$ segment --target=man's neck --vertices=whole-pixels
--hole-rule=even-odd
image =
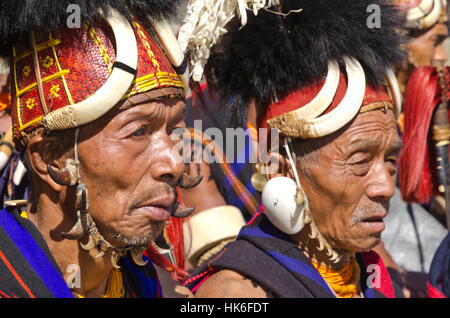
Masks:
[[[336,262],[331,261],[330,256],[327,255],[327,249],[325,248],[321,251],[319,251],[320,244],[318,239],[313,239],[308,235],[311,233],[310,229],[310,225],[305,225],[305,226],[300,233],[291,236],[293,242],[297,244],[298,248],[313,262],[317,264],[329,267],[333,269],[338,270],[344,267],[349,261],[352,253],[339,253],[340,259]]]
[[[39,209],[35,206],[30,206],[28,210],[33,212],[28,213],[29,220],[37,227],[47,244],[53,257],[60,268],[66,282],[72,282],[75,284],[74,293],[86,297],[102,297],[105,293],[107,281],[110,273],[113,267],[110,261],[111,252],[105,254],[104,256],[97,259],[95,257],[97,249],[86,251],[81,248],[78,240],[70,240],[65,238],[61,232],[68,232],[76,222],[76,213],[67,213],[44,194],[39,197]],[[87,235],[81,239],[85,244],[88,238]],[[75,272],[79,269],[79,273]]]

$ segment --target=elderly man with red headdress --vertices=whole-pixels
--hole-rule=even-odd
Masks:
[[[174,16],[178,1],[156,1],[1,1],[0,33],[1,53],[9,59],[11,67],[12,132],[15,145],[30,176],[30,198],[25,207],[18,207],[25,202],[13,202],[0,213],[0,297],[148,297],[177,296],[176,285],[167,272],[153,264],[164,265],[169,264],[156,251],[155,240],[161,248],[167,245],[161,235],[169,218],[186,216],[193,210],[185,208],[178,198],[177,187],[192,187],[199,181],[184,174],[185,166],[178,151],[174,151],[173,130],[184,126],[185,58],[165,20]]]
[[[396,127],[398,88],[391,66],[402,61],[401,38],[395,30],[401,25],[398,12],[384,1],[365,1],[286,0],[282,1],[237,1],[235,6],[212,0],[208,5],[220,7],[219,11],[206,10],[204,1],[191,1],[186,18],[179,34],[180,43],[190,50],[193,80],[199,80],[204,70],[209,84],[222,96],[230,99],[229,108],[224,109],[240,124],[246,119],[250,109],[256,111],[260,138],[270,140],[269,147],[269,165],[262,155],[259,173],[267,179],[262,192],[263,213],[258,213],[240,232],[236,240],[229,244],[198,269],[185,284],[200,297],[393,297],[402,295],[397,285],[392,282],[380,257],[370,249],[379,243],[384,226],[383,219],[389,211],[389,200],[394,195],[397,157],[402,146]],[[377,26],[370,14],[374,9],[380,13],[382,23]]]

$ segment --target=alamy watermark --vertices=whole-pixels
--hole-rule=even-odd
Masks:
[[[368,28],[372,29],[377,28],[377,29],[381,28],[381,9],[379,5],[377,4],[370,4],[367,8],[366,13],[370,13],[366,21],[367,25]]]
[[[66,24],[68,28],[81,28],[81,9],[79,5],[75,4],[69,4],[67,8],[66,7],[66,12],[69,13],[69,14],[66,20]]]
[[[258,133],[259,137],[257,141],[251,137],[251,133],[249,129],[237,128],[226,128],[224,132],[221,128],[209,127],[203,131],[202,120],[195,120],[193,129],[179,128],[175,129],[171,135],[172,140],[176,142],[173,148],[174,155],[181,155],[184,163],[200,163],[204,162],[209,164],[216,163],[236,163],[243,164],[248,163],[253,164],[260,163],[265,164],[268,168],[264,173],[275,173],[278,169],[278,157],[270,154],[279,152],[279,131],[275,129],[259,128]]]
[[[66,283],[69,288],[69,289],[80,288],[81,288],[81,271],[80,267],[76,264],[71,264],[67,267],[66,272]]]

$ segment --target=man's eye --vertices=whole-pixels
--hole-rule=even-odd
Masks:
[[[351,156],[348,162],[351,165],[362,165],[366,164],[370,161],[370,157],[366,154],[360,153],[355,153],[355,154]]]
[[[144,126],[140,128],[134,132],[131,136],[134,137],[138,137],[143,135],[147,132],[147,128]]]

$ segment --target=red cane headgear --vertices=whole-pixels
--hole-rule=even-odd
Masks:
[[[62,23],[67,14],[63,15],[60,21],[48,26],[42,26],[38,23],[22,31],[27,39],[15,42],[7,38],[11,51],[10,59],[12,79],[12,113],[14,137],[16,145],[25,145],[29,137],[40,127],[48,131],[74,128],[93,121],[102,116],[121,101],[146,98],[151,99],[167,96],[176,96],[183,98],[183,70],[177,69],[183,65],[183,55],[177,45],[176,39],[162,18],[162,11],[168,9],[156,1],[150,1],[140,7],[133,1],[119,1],[123,7],[118,7],[117,2],[78,1],[81,8],[81,16],[82,22],[79,28],[70,28]],[[58,10],[65,5],[58,2],[53,12],[61,14]],[[87,9],[97,11],[88,14]]]

